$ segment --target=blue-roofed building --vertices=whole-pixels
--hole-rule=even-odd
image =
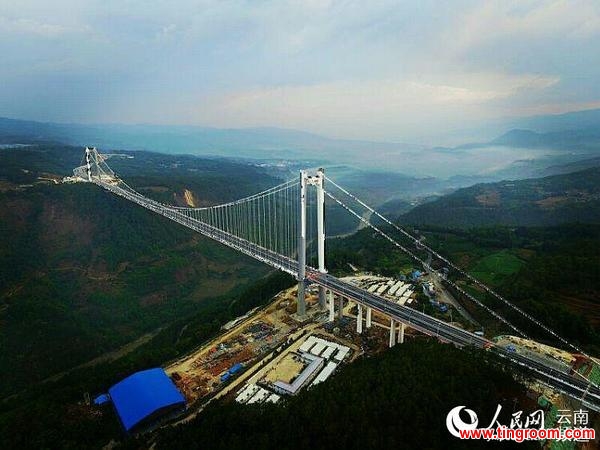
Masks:
[[[127,432],[139,430],[153,423],[156,419],[185,409],[185,399],[162,368],[156,368],[138,372],[126,378],[113,386],[108,391],[123,427]]]

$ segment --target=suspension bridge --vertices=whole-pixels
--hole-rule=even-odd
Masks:
[[[403,305],[392,302],[366,290],[328,274],[325,265],[325,197],[341,208],[432,272],[437,273],[417,253],[392,236],[393,230],[423,248],[461,275],[576,352],[587,356],[582,350],[490,288],[463,271],[453,263],[383,216],[360,199],[325,175],[324,170],[300,171],[299,177],[242,199],[218,205],[203,207],[183,207],[164,204],[142,195],[115,174],[101,154],[94,148],[86,148],[83,163],[73,171],[76,180],[95,184],[115,194],[251,257],[295,277],[298,282],[297,316],[301,319],[306,316],[305,287],[311,282],[319,287],[319,306],[328,309],[330,322],[335,318],[335,298],[351,300],[358,305],[357,331],[362,332],[363,317],[367,328],[371,326],[372,311],[376,311],[390,319],[390,346],[403,341],[405,328],[409,327],[425,334],[460,347],[472,346],[486,349],[497,354],[509,364],[523,367],[539,381],[557,391],[567,395],[591,409],[600,412],[600,388],[566,364],[551,364],[546,360],[523,355],[497,345],[493,341]],[[467,292],[448,278],[448,284],[521,336],[528,336],[500,314]],[[386,225],[385,230],[358,213],[352,204],[359,204]],[[316,268],[307,263],[307,244],[316,254]]]

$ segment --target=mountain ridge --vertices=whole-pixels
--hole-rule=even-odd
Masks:
[[[506,226],[550,226],[573,222],[600,224],[600,167],[593,167],[581,171],[544,177],[521,180],[509,180],[493,183],[482,183],[458,190],[436,200],[416,207],[399,218],[400,223],[414,225],[434,225],[452,228],[466,228],[501,225]]]

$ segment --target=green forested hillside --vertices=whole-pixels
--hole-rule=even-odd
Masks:
[[[600,223],[600,168],[597,167],[577,172],[552,176],[544,178],[481,184],[459,190],[435,201],[418,206],[400,217],[400,223],[415,225],[432,225],[456,228],[465,228],[502,225],[509,226],[548,226],[566,223]]]
[[[594,354],[600,353],[600,255],[600,225],[579,224],[553,227],[492,227],[461,230],[429,226],[419,227],[419,235],[424,237],[424,242],[459,266],[562,335],[586,348]],[[414,266],[422,269],[415,261],[370,230],[363,230],[353,236],[328,242],[328,268],[335,273],[351,273],[349,263],[364,269],[395,277],[400,273],[407,274]],[[499,301],[484,294],[480,288],[468,283],[464,287],[532,336],[556,345],[561,345],[547,334]],[[492,332],[511,332],[510,328],[504,330],[499,322],[465,298],[461,301],[478,321]],[[400,242],[423,259],[427,260],[427,252],[417,248],[398,233],[387,230]],[[433,258],[434,267],[441,268],[445,264]],[[451,271],[450,278],[465,279]]]
[[[32,386],[19,395],[0,400],[0,441],[3,449],[38,449],[42,448],[73,449],[100,449],[112,440],[118,441],[124,438],[123,431],[113,411],[109,408],[101,412],[83,404],[84,392],[94,395],[104,392],[117,381],[137,371],[162,365],[201,345],[219,332],[221,326],[229,320],[271,299],[273,295],[294,283],[290,276],[280,273],[275,273],[256,281],[249,287],[224,296],[207,299],[197,304],[194,314],[180,317],[168,324],[150,340],[126,355],[93,366],[74,369],[61,378]]]
[[[266,267],[90,184],[54,184],[81,161],[82,149],[48,144],[25,148],[0,150],[0,234],[5,238],[0,241],[0,368],[0,388],[0,438],[2,448],[98,448],[122,434],[113,414],[100,415],[81,405],[84,393],[101,393],[119,379],[141,369],[160,365],[203,343],[219,331],[221,324],[268,300],[276,292],[289,285],[289,278],[278,274],[265,278]],[[256,167],[224,161],[140,153],[131,158],[116,156],[112,162],[118,173],[137,174],[132,184],[141,188],[150,178],[162,200],[176,202],[182,198],[182,188],[190,191],[193,199],[202,198],[205,203],[224,201],[250,194],[278,182]],[[163,169],[166,177],[156,176]]]
[[[600,169],[596,167],[581,171],[542,178],[477,185],[463,189],[432,202],[417,207],[400,217],[400,223],[414,225],[426,238],[428,243],[482,281],[493,287],[547,325],[582,345],[595,350],[600,350],[598,303],[600,292],[600,261],[598,251],[600,244]],[[549,338],[505,306],[491,297],[487,297],[474,286],[466,285],[470,292],[478,295],[517,324],[541,339]],[[380,259],[389,259],[389,255],[382,255]]]
[[[29,191],[3,194],[1,198],[0,233],[11,238],[0,243],[0,298],[2,322],[0,364],[13,370],[1,372],[0,395],[7,395],[52,375],[89,360],[194,312],[199,301],[222,295],[264,273],[268,269],[236,253],[135,206],[92,185],[49,186]]]
[[[153,334],[176,320],[194,314],[200,302],[227,294],[266,273],[266,267],[92,185],[82,184],[55,184],[46,180],[66,175],[81,159],[82,150],[57,144],[12,150],[0,150],[0,234],[4,237],[0,242],[0,365],[12,369],[0,372],[0,398],[10,395],[133,341],[147,333]],[[171,157],[142,153],[132,159],[116,158],[116,166],[126,173],[136,171],[139,180],[151,177],[161,167],[171,167],[160,181],[166,200],[175,199],[184,187],[207,203],[247,195],[277,181],[253,167],[232,163],[188,157]],[[261,180],[253,185],[248,180]]]
[[[221,158],[201,158],[189,155],[169,155],[140,151],[120,151],[101,148],[98,150],[108,158],[107,162],[117,175],[126,180],[128,184],[149,196],[169,203],[184,204],[184,189],[189,190],[200,206],[233,200],[277,184],[278,180],[267,174],[264,170],[250,164],[244,164]],[[72,169],[82,164],[84,153],[83,148],[56,144],[32,144],[26,147],[0,149],[0,191],[19,189],[20,185],[46,183],[49,178],[59,179],[67,175],[72,175]]]
[[[511,228],[499,227],[476,229],[465,231],[433,229],[422,231],[430,244],[475,276],[497,290],[507,298],[562,335],[597,354],[600,350],[600,322],[598,298],[600,298],[600,255],[597,250],[600,246],[600,225],[581,225],[534,228]],[[516,324],[543,340],[556,344],[548,335],[499,302],[473,288],[473,292],[485,299],[488,304],[508,317]]]

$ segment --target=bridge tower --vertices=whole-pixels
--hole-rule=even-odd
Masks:
[[[317,243],[318,247],[317,251],[318,255],[318,270],[322,273],[327,273],[325,266],[325,237],[324,198],[325,200],[324,185],[325,177],[323,168],[319,168],[317,171],[317,182],[316,186],[317,198]],[[320,286],[319,289],[319,305],[324,309],[326,305],[326,291],[324,287]]]
[[[298,286],[297,313],[298,317],[304,317],[306,313],[305,293],[306,263],[306,204],[307,172],[302,170],[300,173],[300,199],[299,206],[300,210],[298,215],[299,219],[298,254],[298,274],[297,276]]]
[[[324,200],[325,196],[324,189],[324,169],[320,168],[316,172],[316,174],[310,175],[304,170],[300,171],[300,189],[299,216],[298,259],[298,275],[297,273],[298,290],[297,317],[304,317],[306,313],[305,288],[306,286],[306,242],[307,226],[306,222],[307,190],[308,186],[315,186],[316,190],[317,220],[317,242],[318,270],[322,273],[326,273],[325,262],[325,234],[324,211]],[[319,287],[319,305],[325,308],[326,300],[326,291],[324,287]]]
[[[95,148],[91,148],[86,146],[85,151],[86,167],[88,180],[86,180],[90,182],[92,181],[91,170],[91,160],[90,155],[92,151],[96,151],[96,149]]]

